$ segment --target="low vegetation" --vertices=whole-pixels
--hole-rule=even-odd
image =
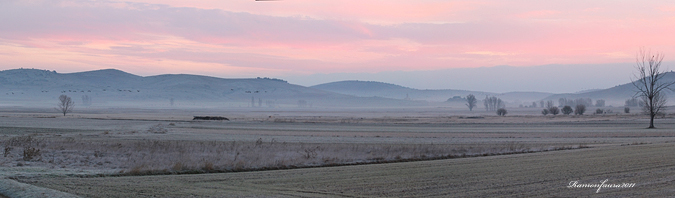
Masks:
[[[581,104],[577,105],[576,106],[574,112],[577,115],[582,115],[584,114],[586,110],[586,106]]]
[[[573,111],[571,107],[569,106],[565,106],[562,108],[562,112],[564,115],[568,115],[572,113]]]
[[[558,107],[552,106],[554,107],[551,107],[548,109],[549,113],[555,116],[556,115],[560,113],[560,111]]]
[[[273,139],[265,140],[261,138],[253,141],[197,141],[175,140],[121,140],[110,139],[93,141],[78,137],[43,136],[28,135],[9,138],[3,141],[2,145],[5,149],[4,157],[0,162],[4,166],[24,166],[30,164],[34,166],[49,166],[55,168],[77,168],[102,170],[111,174],[135,175],[144,174],[164,174],[214,172],[231,172],[253,170],[282,169],[305,167],[325,166],[422,160],[523,153],[566,149],[583,148],[583,145],[548,146],[539,144],[535,145],[515,142],[508,142],[485,145],[410,144],[360,143],[294,143],[280,142]],[[161,129],[153,129],[153,133]],[[14,152],[18,150],[24,153]]]
[[[507,114],[507,110],[504,108],[499,108],[496,113],[497,115],[501,116],[505,116]]]

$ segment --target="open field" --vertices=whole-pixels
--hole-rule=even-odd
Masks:
[[[675,158],[669,157],[675,149],[675,143],[660,143],[628,146],[612,146],[586,149],[526,154],[398,163],[254,172],[187,175],[112,177],[99,178],[49,177],[22,179],[20,181],[89,197],[153,197],[187,197],[191,196],[204,197],[269,197],[470,197],[531,197],[535,196],[556,197],[579,197],[590,196],[613,197],[655,197],[672,196],[675,192],[672,187],[675,183]],[[596,194],[597,188],[566,188],[572,180],[582,183],[596,184],[605,179],[611,184],[636,183],[634,188],[603,188]]]
[[[600,193],[620,193],[637,193],[666,192],[661,187],[673,179],[657,176],[654,172],[672,173],[672,161],[655,156],[675,151],[675,120],[669,116],[656,121],[658,129],[646,130],[646,118],[633,114],[566,116],[538,116],[536,110],[520,109],[505,117],[499,117],[480,112],[450,111],[443,109],[306,110],[302,111],[236,110],[226,113],[230,121],[191,121],[192,115],[224,115],[220,111],[201,110],[88,109],[65,117],[52,113],[42,113],[40,109],[14,109],[0,113],[0,144],[5,151],[0,159],[1,176],[40,186],[85,196],[147,196],[154,195],[174,197],[192,196],[366,196],[487,196],[510,195],[533,196],[539,195],[576,196],[592,195],[589,189],[566,189],[566,184],[573,180],[598,184],[599,178],[606,177],[610,182],[632,182],[638,185],[631,189],[609,189]],[[195,175],[175,175],[182,173],[210,173]],[[132,176],[147,174],[172,174],[149,176]],[[239,171],[290,169],[252,172]],[[354,166],[324,167],[349,164]],[[90,178],[95,175],[107,177]]]

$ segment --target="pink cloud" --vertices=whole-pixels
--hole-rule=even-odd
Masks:
[[[0,5],[0,52],[17,56],[0,56],[0,60],[12,63],[0,67],[13,67],[45,63],[29,59],[59,59],[60,65],[77,62],[78,67],[136,67],[154,72],[160,68],[182,71],[202,72],[217,67],[243,73],[261,72],[278,73],[374,72],[396,70],[427,70],[460,67],[475,67],[501,65],[529,66],[533,65],[622,62],[631,62],[633,52],[644,45],[666,53],[666,60],[675,60],[675,42],[669,33],[675,32],[675,21],[670,10],[661,8],[666,2],[641,4],[646,10],[634,10],[635,3],[620,2],[610,7],[597,2],[579,3],[531,1],[364,1],[294,1],[272,2],[237,1],[168,1],[140,0],[135,3],[76,1],[48,1],[28,4],[11,2]]]
[[[533,11],[530,11],[516,15],[516,17],[521,18],[531,19],[534,18],[544,18],[552,16],[561,13],[560,11],[550,10],[537,10]]]

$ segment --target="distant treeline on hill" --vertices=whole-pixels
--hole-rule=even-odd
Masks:
[[[287,81],[281,79],[273,78],[266,77],[260,78],[262,77],[257,77],[257,79],[260,79],[269,80],[283,82],[287,83]]]

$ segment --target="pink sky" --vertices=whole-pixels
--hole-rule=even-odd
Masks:
[[[633,62],[637,51],[642,47],[665,53],[665,61],[675,61],[675,3],[671,1],[538,1],[479,1],[409,0],[405,1],[385,0],[354,1],[318,0],[291,0],[256,2],[252,0],[133,0],[96,2],[81,0],[35,0],[27,1],[5,0],[0,2],[0,63],[0,69],[35,68],[54,70],[65,73],[110,68],[114,68],[141,75],[153,75],[167,73],[184,73],[226,77],[242,77],[304,75],[319,73],[350,73],[396,71],[433,70],[469,67],[487,67],[499,65],[530,66],[553,64],[593,64]]]

